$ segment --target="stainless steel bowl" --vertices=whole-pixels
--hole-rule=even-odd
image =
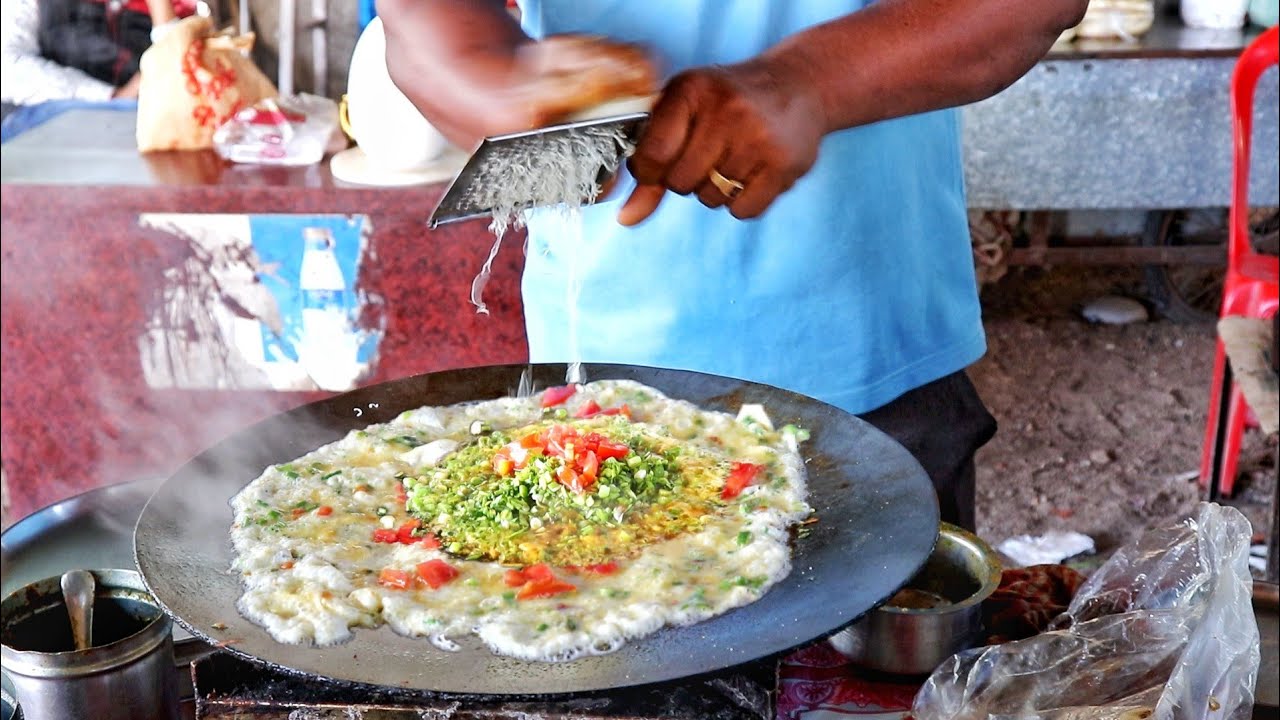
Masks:
[[[904,590],[848,628],[830,637],[829,642],[835,649],[858,665],[876,671],[900,675],[924,675],[930,673],[947,658],[960,651],[971,648],[982,638],[982,603],[998,588],[1002,570],[997,554],[977,536],[953,525],[942,523],[935,548],[920,572],[907,583]],[[937,596],[942,602],[940,607],[902,607],[909,593],[918,597]]]

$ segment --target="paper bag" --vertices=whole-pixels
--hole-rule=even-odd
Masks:
[[[240,110],[277,94],[275,86],[253,63],[247,55],[254,42],[253,34],[235,36],[215,34],[209,20],[198,15],[181,20],[142,55],[136,137],[139,151],[191,150],[212,148],[215,129]]]

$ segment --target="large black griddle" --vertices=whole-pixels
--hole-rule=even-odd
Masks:
[[[859,418],[808,397],[764,385],[690,372],[617,365],[585,365],[585,379],[626,378],[652,386],[672,397],[735,414],[743,403],[763,403],[776,425],[794,423],[811,430],[812,438],[801,446],[807,465],[810,502],[820,520],[794,545],[792,573],[757,602],[691,627],[665,629],[610,654],[564,663],[527,662],[495,655],[475,639],[453,653],[439,650],[425,640],[399,636],[387,628],[358,630],[351,643],[321,648],[281,644],[236,612],[242,584],[229,568],[233,554],[228,534],[233,515],[228,500],[270,464],[285,462],[368,424],[387,422],[409,408],[489,399],[515,393],[524,372],[531,372],[536,389],[564,383],[566,365],[511,365],[454,370],[417,376],[360,389],[278,415],[238,433],[192,460],[161,486],[145,506],[135,531],[135,560],[152,593],[175,620],[193,634],[227,646],[234,653],[276,669],[333,680],[465,695],[559,695],[634,686],[705,674],[774,655],[838,631],[880,603],[908,581],[932,551],[939,524],[938,502],[926,473],[903,447]]]

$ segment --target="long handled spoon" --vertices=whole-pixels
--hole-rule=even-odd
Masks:
[[[61,586],[70,621],[76,650],[84,650],[92,647],[92,633],[93,609],[96,586],[95,578],[90,572],[83,570],[71,570],[61,576]]]

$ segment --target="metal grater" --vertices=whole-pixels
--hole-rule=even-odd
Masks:
[[[481,199],[486,196],[485,187],[508,180],[513,172],[534,173],[557,170],[539,162],[539,157],[545,157],[544,149],[572,137],[575,142],[590,142],[616,158],[611,167],[601,167],[596,179],[598,183],[615,173],[627,153],[619,146],[615,153],[602,145],[608,143],[616,145],[615,137],[623,136],[633,145],[649,112],[639,111],[576,121],[533,130],[485,138],[452,182],[431,215],[430,226],[489,215],[493,213],[495,207]],[[535,207],[557,204],[567,199],[527,198],[516,208],[526,210]]]

